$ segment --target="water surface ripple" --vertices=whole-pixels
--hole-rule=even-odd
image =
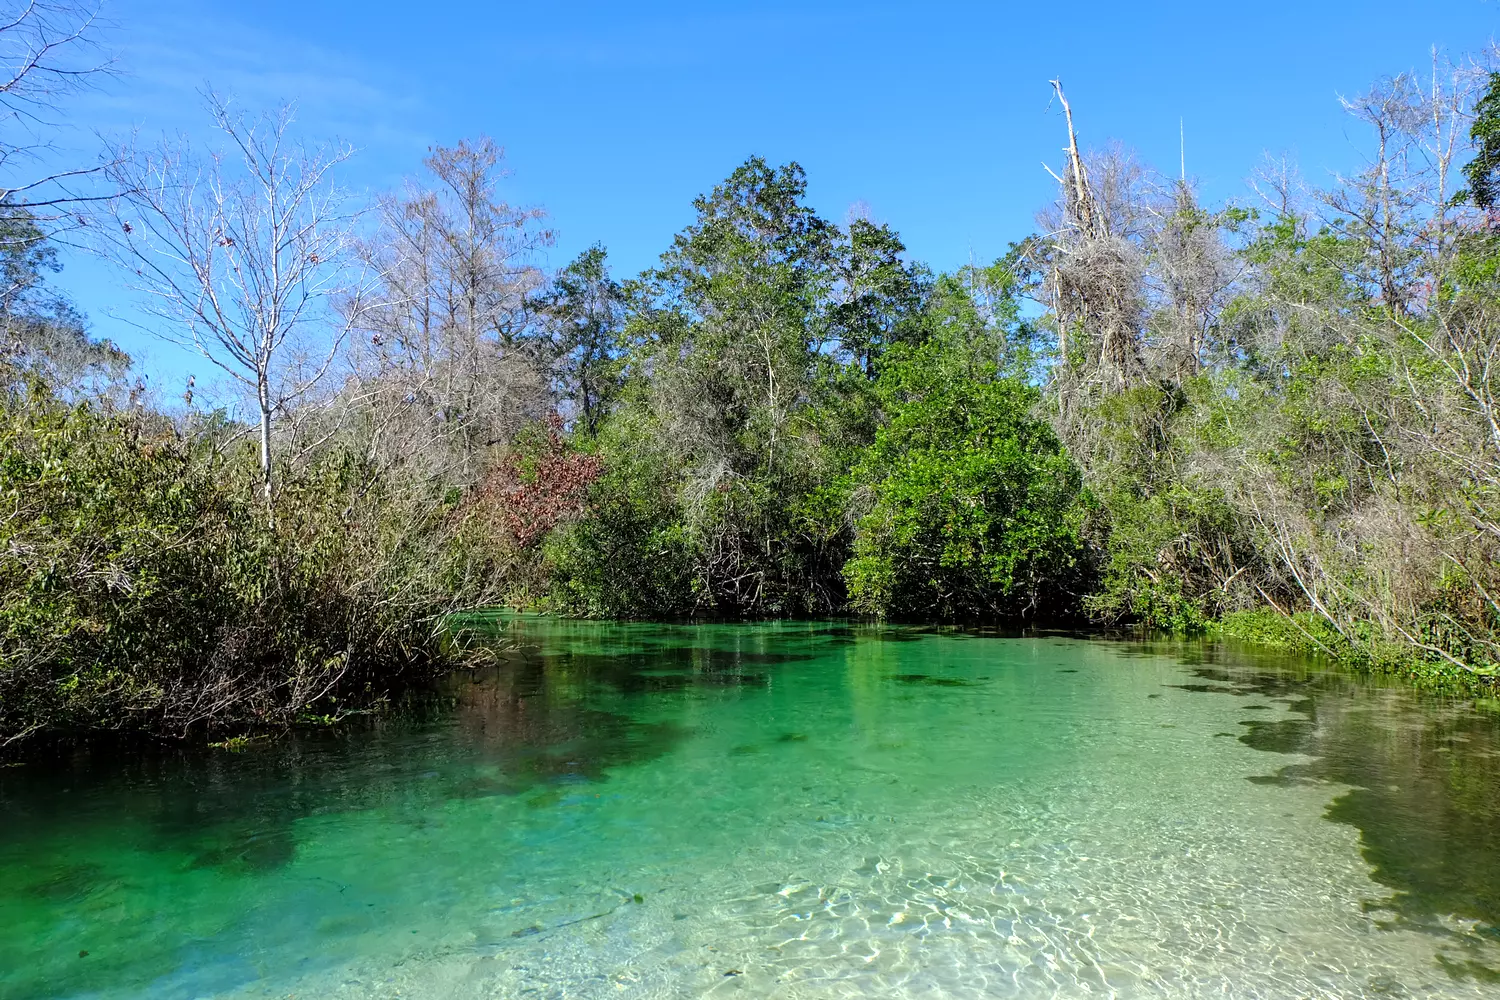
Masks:
[[[347,730],[307,733],[237,754],[95,745],[0,771],[0,998],[148,998],[1039,997],[1500,997],[1500,733],[1493,715],[1225,649],[811,624],[736,626],[622,626],[515,618],[504,629],[514,648],[494,669],[460,679],[398,717]]]

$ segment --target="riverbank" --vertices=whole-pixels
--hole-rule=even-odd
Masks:
[[[400,669],[373,672],[379,681],[366,680],[362,686],[337,685],[299,709],[258,716],[233,711],[191,727],[167,728],[157,724],[158,716],[146,713],[87,726],[70,723],[36,726],[0,749],[0,756],[18,757],[24,747],[33,756],[32,743],[53,747],[106,735],[116,738],[177,741],[233,752],[249,749],[293,730],[319,730],[351,723],[360,725],[410,709],[409,695],[431,690],[448,678],[524,652],[508,648],[518,641],[507,637],[506,620],[550,622],[600,628],[730,628],[738,623],[706,620],[665,623],[622,623],[497,609],[443,614],[441,625],[424,630],[424,646],[404,646],[408,660]],[[1134,628],[1070,628],[1060,632],[1029,628],[1016,622],[983,628],[955,623],[902,623],[892,634],[969,634],[986,637],[1059,634],[1110,641],[1135,642],[1160,637],[1171,643],[1228,640],[1252,656],[1259,651],[1303,657],[1313,669],[1351,678],[1370,677],[1446,699],[1500,705],[1500,679],[1432,659],[1418,660],[1398,646],[1355,647],[1322,622],[1307,616],[1290,619],[1271,610],[1240,612],[1209,622],[1200,630],[1175,632]],[[879,628],[876,620],[781,620],[789,626]]]
[[[1285,650],[1310,657],[1332,669],[1352,674],[1394,678],[1420,691],[1466,699],[1493,699],[1500,694],[1500,675],[1464,667],[1429,654],[1423,657],[1412,654],[1412,647],[1367,640],[1362,644],[1338,632],[1326,620],[1306,612],[1292,617],[1267,609],[1230,614],[1207,624],[1204,634],[1243,642],[1266,649]]]

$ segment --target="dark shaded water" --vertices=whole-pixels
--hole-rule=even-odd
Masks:
[[[430,997],[763,995],[768,996],[1500,996],[1500,727],[1492,713],[1302,669],[1300,664],[1228,649],[796,624],[685,627],[615,626],[524,618],[509,623],[507,659],[397,718],[258,745],[242,753],[94,747],[0,772],[0,998],[266,996]]]

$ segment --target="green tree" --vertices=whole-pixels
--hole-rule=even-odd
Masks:
[[[1474,116],[1470,131],[1470,138],[1473,145],[1473,158],[1462,168],[1469,185],[1468,195],[1476,205],[1487,210],[1493,208],[1500,199],[1500,72],[1492,72],[1486,89],[1473,108]]]
[[[22,376],[41,378],[51,392],[66,396],[103,394],[123,381],[130,366],[130,358],[110,342],[91,339],[85,318],[67,297],[48,284],[47,275],[61,270],[55,246],[46,238],[29,209],[0,203],[0,360],[8,364],[10,371]]]
[[[549,320],[557,354],[561,360],[563,393],[573,406],[578,429],[590,436],[596,433],[603,418],[618,393],[620,373],[619,353],[625,318],[625,295],[621,285],[610,277],[605,248],[596,243],[558,272],[540,303]]]
[[[854,472],[854,503],[860,510],[853,557],[844,568],[853,608],[866,613],[920,619],[986,619],[1012,616],[1054,618],[1075,614],[1089,567],[1084,532],[1090,506],[1080,473],[1047,424],[1034,415],[1040,391],[1015,375],[1001,374],[994,364],[976,369],[962,353],[932,343],[889,360],[877,386],[889,418]]]
[[[898,235],[888,227],[857,218],[849,224],[847,237],[835,247],[834,272],[837,284],[828,317],[832,335],[853,364],[869,378],[875,378],[879,358],[892,344],[917,339],[922,334],[917,321],[926,289],[923,274],[901,259],[906,249]]]
[[[783,613],[833,607],[842,594],[827,593],[827,580],[837,581],[836,566],[793,513],[817,484],[833,474],[822,423],[840,410],[830,402],[841,364],[825,350],[831,326],[826,311],[841,232],[805,205],[806,177],[795,163],[775,168],[753,157],[695,203],[696,220],[676,236],[659,265],[633,286],[633,309],[625,333],[632,346],[623,366],[628,378],[615,431],[601,434],[601,453],[609,470],[629,469],[639,482],[598,500],[594,521],[579,526],[559,564],[560,580],[583,581],[589,561],[606,558],[635,565],[666,536],[691,566],[690,587],[665,590],[684,602],[675,612],[699,610],[722,614]],[[560,589],[571,606],[581,602],[571,582]],[[632,603],[586,599],[584,606]],[[617,471],[605,480],[623,488]]]

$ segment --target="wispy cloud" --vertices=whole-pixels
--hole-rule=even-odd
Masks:
[[[148,17],[119,12],[123,25],[116,38],[121,77],[81,98],[75,109],[77,122],[108,136],[131,132],[199,134],[207,123],[200,92],[210,86],[252,110],[291,101],[297,105],[300,130],[308,139],[348,138],[363,147],[379,147],[381,152],[405,153],[425,148],[430,138],[421,125],[424,110],[416,87],[402,77],[399,67],[375,66],[350,53],[205,9],[205,4],[152,4]]]
[[[341,183],[356,194],[391,187],[400,179],[393,171],[414,169],[433,138],[425,126],[428,113],[416,87],[397,67],[371,65],[366,58],[279,29],[275,30],[180,0],[117,0],[112,13],[119,26],[103,43],[115,53],[118,75],[68,101],[68,130],[52,155],[76,163],[94,162],[101,153],[97,136],[112,144],[137,133],[144,142],[162,135],[186,135],[196,143],[217,147],[202,94],[210,86],[252,113],[287,101],[296,104],[298,137],[314,143],[337,139],[352,142],[360,151],[341,174]],[[91,317],[94,335],[113,338],[134,355],[155,383],[178,386],[190,372],[199,374],[200,396],[232,403],[235,394],[215,385],[201,358],[142,332],[153,324],[122,291],[118,274],[97,257],[69,252],[62,283]]]

